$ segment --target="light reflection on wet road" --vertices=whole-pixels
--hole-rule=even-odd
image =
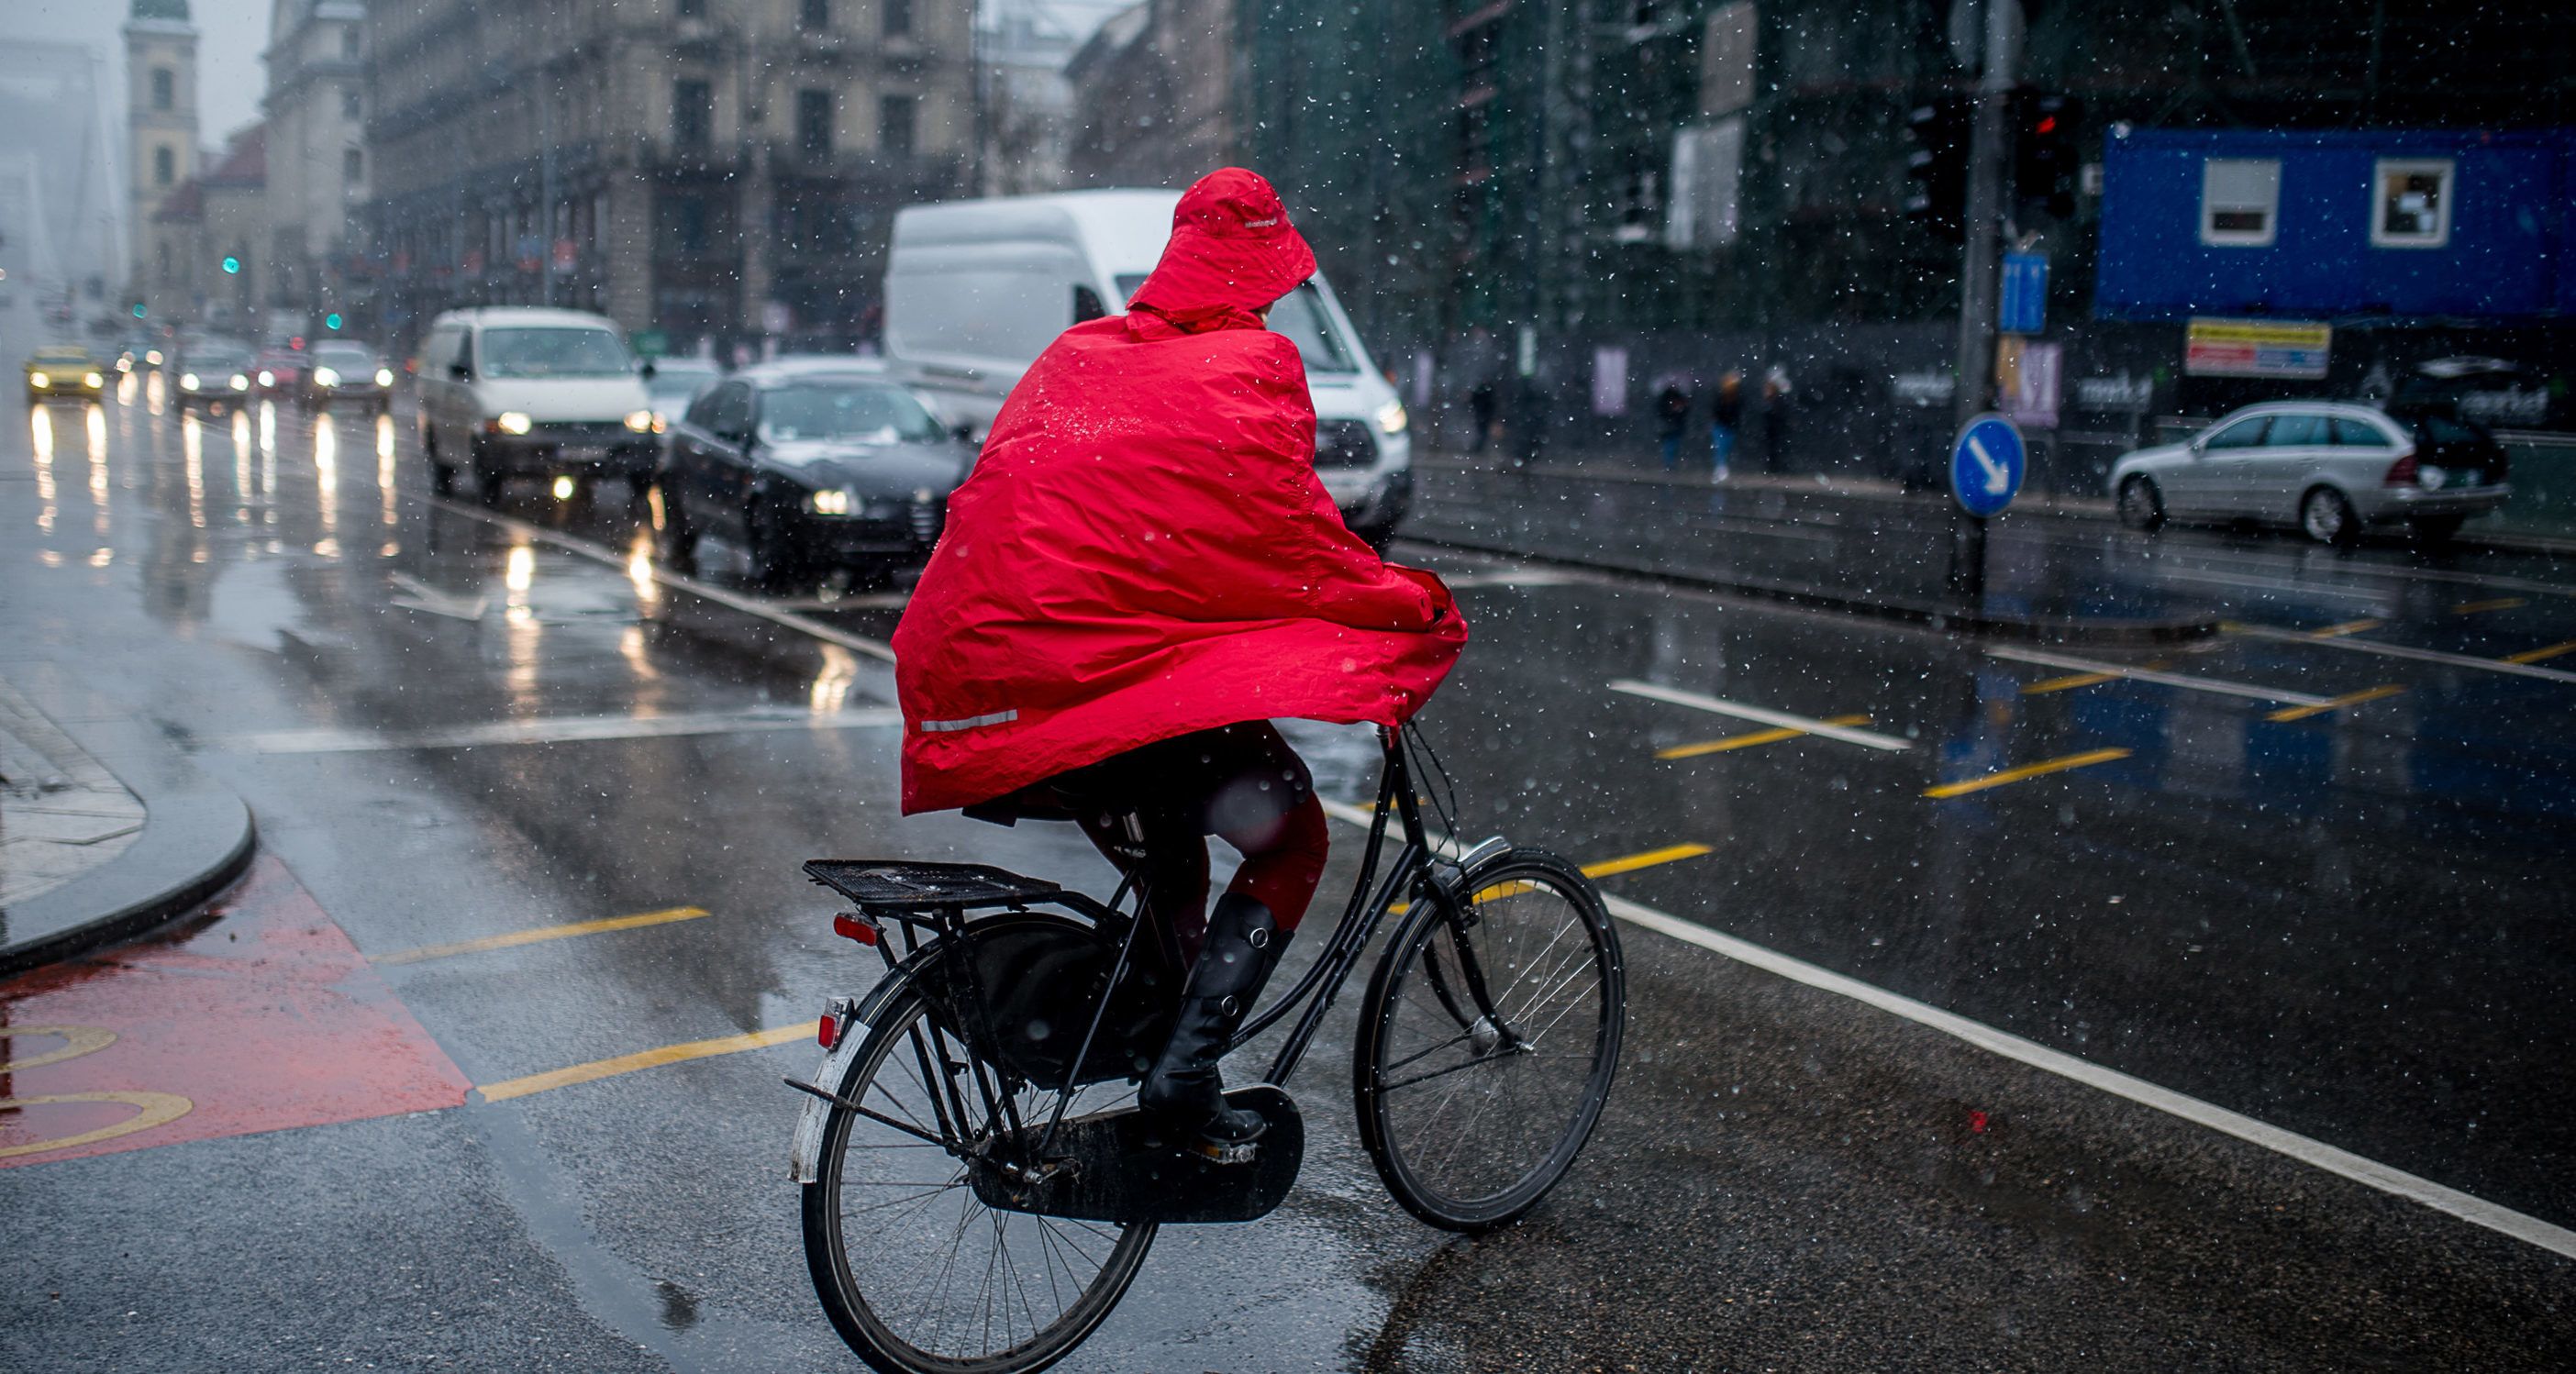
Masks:
[[[1587,861],[1693,844],[1709,850],[1609,879],[1620,895],[2558,1223],[2576,1224],[2567,825],[2576,806],[2575,682],[2244,634],[2150,651],[2053,650],[2157,676],[2067,670],[1923,632],[1408,549],[1460,572],[1477,642],[1431,718],[1470,820]],[[649,566],[649,509],[514,486],[500,519],[428,497],[407,420],[269,409],[174,419],[148,376],[114,406],[44,408],[0,440],[0,673],[67,671],[178,737],[259,812],[266,843],[364,952],[475,947],[386,967],[393,989],[469,1080],[487,1084],[662,1046],[794,1026],[853,976],[795,862],[828,851],[969,857],[1058,876],[1101,872],[1075,836],[894,815],[894,731],[816,727],[889,701],[889,597],[807,598],[749,615],[739,587],[692,592]],[[1637,1046],[1594,1154],[1532,1225],[1478,1247],[1449,1248],[1397,1218],[1354,1148],[1332,1070],[1299,1082],[1319,1139],[1298,1199],[1260,1228],[1168,1233],[1134,1297],[1074,1367],[1565,1368],[1724,1345],[1749,1364],[1880,1365],[2004,1348],[2028,1368],[2102,1351],[2146,1366],[2182,1324],[2216,1324],[2246,1367],[2335,1361],[2306,1326],[2348,1291],[2412,1294],[2385,1340],[2422,1358],[2545,1366],[2570,1317],[2541,1299],[2560,1261],[1922,1034],[1635,931]],[[481,1200],[479,1254],[527,1262],[531,1310],[579,1310],[616,1335],[594,1367],[766,1365],[836,1352],[806,1294],[779,1166],[795,1104],[771,1084],[804,1061],[783,1048],[652,1069],[423,1122],[341,1126],[428,1161],[397,1217],[429,1217],[440,1185]],[[2486,661],[2576,668],[2576,572],[2524,557],[2324,554],[2270,540],[2181,533],[2135,555],[2135,576],[2223,600],[2239,620]],[[101,1194],[167,1197],[276,1136],[15,1170],[39,1225]],[[1321,782],[1349,797],[1369,783],[1365,735],[1300,727]],[[186,1210],[192,1234],[305,1267],[310,1252]],[[686,906],[707,916],[602,927],[530,944],[492,940]],[[1610,688],[1626,678],[1760,714],[1749,719]],[[2279,1270],[2303,1316],[2236,1294]],[[2556,1325],[2506,1339],[2512,1302]],[[1960,1262],[2022,1267],[2028,1291]],[[1903,1282],[1859,1277],[1937,1255]],[[1806,724],[1906,743],[1874,749]],[[2255,1216],[2298,1207],[2297,1235]],[[619,735],[636,718],[699,724]],[[475,1262],[432,1241],[424,1263]]]

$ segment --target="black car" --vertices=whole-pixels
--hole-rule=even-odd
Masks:
[[[925,563],[943,525],[947,498],[968,473],[974,454],[901,385],[863,372],[774,365],[748,369],[705,390],[670,429],[660,482],[663,557],[676,568],[691,569],[699,539],[710,535],[745,551],[752,579],[766,586],[846,568],[863,582],[882,584],[898,569]]]
[[[301,401],[310,409],[319,409],[335,403],[352,404],[380,410],[389,407],[395,375],[388,363],[372,345],[346,338],[325,338],[312,345],[309,369],[303,374]]]
[[[177,407],[243,405],[249,401],[258,369],[256,356],[251,349],[237,344],[208,340],[185,347],[177,358],[176,383],[172,393]]]

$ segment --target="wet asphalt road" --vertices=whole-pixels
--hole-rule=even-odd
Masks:
[[[11,417],[0,442],[0,675],[87,688],[163,729],[258,813],[263,862],[216,914],[151,947],[0,988],[11,1025],[105,1024],[125,1046],[16,1072],[7,1093],[162,1087],[198,1104],[171,1125],[78,1150],[0,1155],[0,1367],[35,1370],[344,1367],[789,1369],[851,1367],[808,1290],[784,1159],[813,1047],[784,1041],[530,1090],[531,1074],[796,1025],[873,974],[796,864],[820,854],[972,859],[1093,883],[1107,871],[1068,827],[897,817],[886,599],[782,604],[727,586],[716,549],[705,596],[652,577],[634,510],[515,490],[499,516],[431,499],[406,425],[277,411],[191,423],[129,401]],[[1996,657],[1972,641],[1406,547],[1455,575],[1477,639],[1429,719],[1475,833],[1499,830],[1590,863],[1706,845],[1604,880],[1613,894],[2562,1227],[2576,1225],[2571,823],[2576,682],[2352,647],[2370,644],[2575,668],[2576,569],[2531,558],[2317,553],[2266,538],[2181,533],[2141,557],[2254,627],[2184,651],[2061,651],[2180,676],[2184,686]],[[1133,1293],[1069,1370],[2563,1368],[2576,1361],[2575,1263],[2545,1248],[1631,924],[1631,1039],[1619,1089],[1587,1155],[1545,1208],[1511,1232],[1470,1244],[1423,1229],[1391,1205],[1353,1138],[1347,1099],[1348,1011],[1334,1017],[1296,1082],[1315,1147],[1290,1203],[1257,1226],[1166,1230]],[[156,1029],[174,980],[285,933],[355,951],[330,976],[367,1031],[278,1030],[259,986]],[[1622,680],[1862,730],[1909,748],[1877,749],[1610,688]],[[1373,781],[1366,732],[1298,729],[1329,795],[1358,797]],[[64,1104],[0,1112],[0,1151],[110,1124],[114,1110]],[[265,1112],[283,1063],[303,1092],[454,1105]],[[663,919],[497,948],[453,945],[645,912]],[[1944,797],[1926,791],[2076,758],[2092,761]],[[20,1031],[16,1061],[57,1043]]]

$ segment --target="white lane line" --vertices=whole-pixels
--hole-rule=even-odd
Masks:
[[[2119,1072],[1616,895],[1603,894],[1608,911],[1620,919],[1798,983],[1859,1002],[1956,1038],[1980,1049],[2247,1142],[2299,1162],[2564,1256],[2576,1259],[2576,1232],[2514,1211],[2324,1143]],[[1326,800],[1328,815],[1365,829],[1373,814],[1364,808]]]
[[[657,562],[652,565],[654,581],[890,664],[895,660],[890,646],[880,641],[848,633],[762,601],[671,572]],[[411,492],[420,499],[447,510],[518,532],[533,539],[624,572],[629,566],[630,555],[480,507],[427,494]]]
[[[2338,1148],[2035,1043],[1957,1015],[1616,896],[1604,896],[1610,911],[1619,918],[1799,983],[1855,1000],[1943,1033],[2000,1056],[2197,1124],[2316,1168],[2567,1257],[2576,1258],[2576,1231],[2525,1215]]]
[[[2103,674],[2183,689],[2299,706],[2320,706],[2328,704],[2328,697],[2189,674],[2181,674],[2066,655],[1996,646],[1986,651],[1991,657],[2074,672]]]
[[[1503,571],[1488,573],[1465,573],[1443,577],[1443,583],[1455,591],[1487,587],[1547,587],[1573,584],[1585,580],[1566,572],[1533,569],[1524,571]]]
[[[527,719],[399,733],[323,728],[246,733],[213,738],[208,745],[219,751],[270,754],[304,754],[536,744],[772,731],[896,728],[902,724],[900,711],[890,708],[866,708],[830,714],[777,710],[693,713],[640,717],[626,715]]]
[[[2239,625],[2231,633],[2264,640],[2314,646],[2562,682],[2576,683],[2576,672],[2540,667],[2536,665],[2412,647],[2345,636],[2320,638],[2307,633],[2256,626]]]
[[[1913,748],[1909,740],[1724,700],[1627,678],[1608,682],[1607,686],[1615,691],[1780,728],[1785,728],[1868,748],[1894,752]]]
[[[2152,580],[2210,585],[2238,591],[2274,592],[2286,595],[2344,599],[2363,602],[2393,615],[2398,604],[2396,592],[2352,590],[2320,585],[2191,572],[2178,569],[2157,568],[2151,571]]]

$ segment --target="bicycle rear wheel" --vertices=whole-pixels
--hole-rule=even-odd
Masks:
[[[835,1092],[872,1115],[835,1105],[827,1117],[816,1181],[803,1188],[803,1226],[809,1264],[821,1302],[843,1339],[873,1368],[886,1374],[1028,1374],[1064,1358],[1104,1319],[1133,1281],[1157,1231],[1151,1222],[1121,1226],[994,1210],[980,1203],[959,1154],[992,1137],[993,1126],[972,1082],[978,1068],[965,1041],[940,1031],[918,982],[891,997]],[[1021,1083],[1010,1089],[1024,1122],[1047,1121],[1059,1094]],[[1077,1090],[1069,1115],[1107,1109],[1133,1088],[1115,1082]],[[963,1090],[952,1096],[941,1083],[953,1075]]]
[[[1571,1165],[1596,1123],[1615,1074],[1624,1025],[1624,975],[1616,933],[1593,885],[1572,865],[1543,851],[1515,848],[1466,875],[1463,918],[1451,920],[1433,900],[1416,899],[1374,973],[1362,1014],[1354,1071],[1361,1138],[1399,1204],[1432,1226],[1474,1234],[1508,1224],[1537,1204]]]

